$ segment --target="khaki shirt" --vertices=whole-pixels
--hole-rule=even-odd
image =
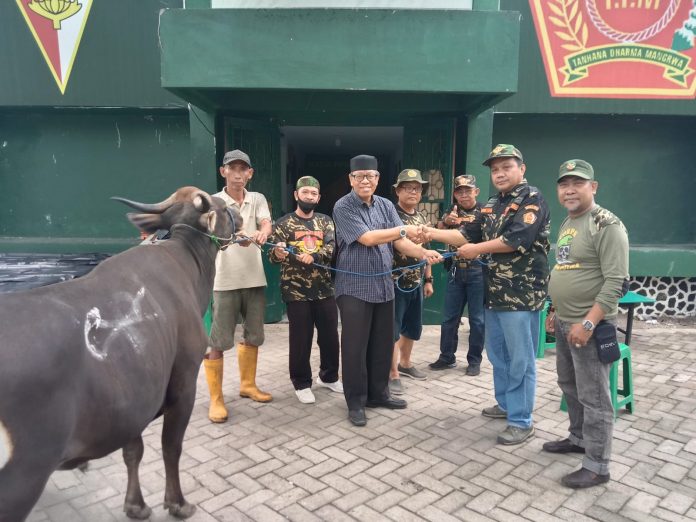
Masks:
[[[261,249],[254,244],[244,247],[237,244],[233,244],[223,251],[219,251],[216,260],[216,274],[214,284],[214,290],[219,291],[258,287],[263,287],[267,284],[262,261]],[[248,236],[258,231],[264,219],[271,221],[271,216],[266,199],[261,193],[244,191],[245,197],[241,206],[223,190],[213,195],[224,200],[228,206],[236,208],[243,219],[243,230]]]

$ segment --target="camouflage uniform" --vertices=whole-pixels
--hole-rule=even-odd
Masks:
[[[520,181],[506,193],[497,193],[481,209],[483,218],[482,233],[483,243],[499,239],[514,251],[507,253],[497,253],[486,256],[486,304],[485,323],[486,351],[493,368],[494,393],[498,406],[484,411],[484,415],[498,415],[501,409],[507,419],[508,427],[498,437],[498,442],[504,444],[519,444],[534,433],[532,414],[536,391],[536,354],[539,337],[540,312],[546,298],[549,276],[547,255],[549,251],[550,213],[544,198],[536,188],[529,185],[524,177],[522,153],[512,145],[500,144],[493,149],[484,164],[491,167],[491,176],[495,176],[500,163],[508,164],[513,159],[517,165],[512,169],[508,166],[505,170]]]
[[[330,264],[335,246],[335,229],[333,221],[328,216],[314,212],[311,219],[302,218],[294,212],[284,216],[276,222],[270,241],[274,243],[283,242],[292,248],[292,253],[281,261],[272,249],[269,255],[271,262],[281,263],[281,292],[283,300],[286,304],[289,326],[289,372],[295,391],[312,387],[312,372],[310,361],[312,342],[315,325],[320,353],[320,364],[319,379],[324,383],[334,383],[338,381],[339,358],[338,311],[334,295],[334,288],[329,270],[315,265],[307,265],[297,260],[296,255],[305,253],[311,255],[315,263],[326,266]]]
[[[502,311],[541,310],[546,299],[549,275],[548,261],[550,225],[550,215],[548,206],[538,190],[524,180],[507,195],[498,194],[492,197],[481,210],[483,218],[482,231],[482,240],[486,241],[499,238],[508,246],[515,248],[512,253],[493,254],[488,258],[485,272],[487,281],[486,304],[487,308]]]
[[[479,260],[471,260],[461,257],[452,257],[445,260],[445,269],[449,271],[443,308],[440,335],[440,353],[436,361],[429,366],[434,370],[453,367],[456,362],[456,353],[458,349],[460,320],[467,306],[470,329],[468,339],[467,363],[469,375],[475,375],[481,363],[484,346],[484,284],[481,264]],[[463,219],[459,225],[445,225],[443,216],[442,222],[445,227],[451,229],[458,228],[470,243],[480,243],[482,238],[482,222],[481,205],[477,202],[473,208],[466,210],[457,204],[457,216]],[[469,186],[474,186],[475,180],[473,176],[465,176],[474,179]],[[455,247],[449,246],[448,251],[456,251]],[[449,208],[445,216],[453,210]],[[455,187],[458,179],[462,177],[455,178]]]
[[[444,224],[444,217],[452,212],[452,208],[448,209],[443,216],[443,224],[446,228],[451,229],[459,228],[469,243],[479,243],[482,239],[482,224],[483,220],[481,212],[481,205],[477,202],[472,209],[466,210],[458,206],[457,211],[457,215],[462,220],[460,225],[450,225]],[[454,266],[458,268],[466,269],[476,265],[480,266],[479,261],[456,257],[452,257],[445,260],[445,267],[448,271]],[[448,251],[452,252],[456,252],[457,248],[448,245]]]
[[[315,213],[311,219],[303,219],[293,212],[282,217],[276,222],[273,233],[269,241],[273,243],[284,242],[292,248],[292,252],[298,254],[306,253],[312,255],[315,263],[328,266],[331,261],[335,247],[335,227],[331,218],[323,214]],[[327,298],[334,295],[334,289],[329,270],[312,265],[306,265],[297,260],[291,253],[281,265],[281,294],[284,302],[299,301],[309,301]],[[280,263],[272,248],[269,255],[271,262]]]
[[[418,268],[402,270],[398,272],[394,272],[392,277],[399,288],[406,290],[414,288],[421,284],[424,269],[424,265]],[[416,210],[413,214],[409,214],[396,205],[397,212],[404,225],[429,225],[426,216],[420,211]],[[419,264],[421,260],[414,258],[408,257],[394,248],[393,261],[393,268],[395,269]]]
[[[394,302],[394,342],[398,341],[401,336],[415,341],[420,339],[422,331],[423,288],[419,286],[423,281],[425,265],[414,269],[404,269],[393,273],[395,297]],[[405,225],[429,225],[427,219],[423,213],[417,210],[411,215],[397,205],[395,205],[399,217]],[[409,257],[394,249],[393,269],[395,269],[419,264],[420,260],[415,258]]]

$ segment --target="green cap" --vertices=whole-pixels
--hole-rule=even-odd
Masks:
[[[429,182],[423,180],[422,176],[420,171],[415,169],[404,169],[398,176],[396,182],[392,187],[397,188],[401,183],[414,181],[419,183],[423,186]]]
[[[484,166],[489,166],[492,161],[499,158],[516,158],[524,162],[522,154],[514,145],[506,144],[498,144],[489,154],[489,156],[483,163]]]
[[[461,175],[454,178],[454,189],[461,187],[469,187],[476,188],[476,180],[475,176],[471,175]]]
[[[297,180],[296,186],[296,190],[297,190],[303,187],[314,187],[320,190],[320,185],[318,180],[311,176],[303,176]]]
[[[581,159],[566,160],[560,167],[558,179],[559,181],[563,178],[569,176],[574,176],[588,180],[594,180],[594,171],[592,165]]]

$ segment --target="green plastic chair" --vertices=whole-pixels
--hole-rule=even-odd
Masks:
[[[540,315],[539,338],[536,357],[538,359],[544,358],[545,352],[547,350],[555,348],[555,337],[551,334],[547,334],[545,324],[548,313],[549,302],[546,301]]]
[[[612,364],[609,377],[610,385],[610,390],[615,417],[620,409],[624,407],[629,413],[633,413],[635,405],[632,378],[631,351],[628,345],[620,343],[620,358]],[[561,411],[567,411],[567,402],[564,394],[563,394],[560,406]],[[619,374],[619,365],[622,365],[622,388],[618,388]]]

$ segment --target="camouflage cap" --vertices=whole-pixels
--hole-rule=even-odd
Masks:
[[[303,187],[314,187],[320,190],[320,185],[319,181],[315,178],[311,176],[303,176],[297,180],[295,189],[297,190]]]
[[[454,182],[453,187],[455,190],[460,187],[469,187],[476,188],[476,177],[472,175],[461,175],[454,178]]]
[[[396,182],[392,187],[397,188],[402,182],[411,182],[411,181],[420,183],[422,185],[428,184],[428,182],[423,180],[422,176],[420,171],[415,169],[405,169],[400,172],[397,178]]]
[[[489,166],[491,162],[495,159],[502,158],[516,158],[524,162],[522,154],[514,145],[506,144],[499,144],[490,152],[489,156],[483,163],[484,166]]]
[[[574,176],[588,180],[594,180],[594,170],[591,164],[581,159],[566,160],[560,167],[559,172],[558,181],[567,176]]]
[[[250,159],[248,155],[241,150],[235,149],[236,150],[229,151],[225,153],[222,164],[225,165],[232,162],[237,160],[242,161],[250,167],[252,167]]]

